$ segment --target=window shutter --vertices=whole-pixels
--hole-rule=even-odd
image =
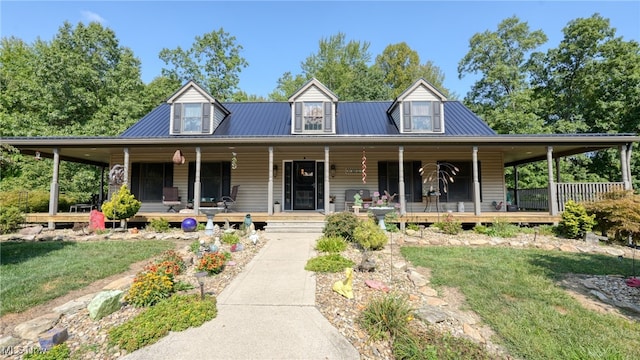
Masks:
[[[294,128],[294,132],[298,133],[302,132],[302,103],[300,102],[296,102],[294,103],[295,107],[295,111]]]
[[[422,177],[418,170],[421,166],[421,161],[412,161],[410,167],[412,179],[411,178],[412,184],[412,197],[411,201],[416,202],[422,202]]]
[[[324,102],[324,131],[327,132],[332,132],[332,103],[330,102]]]
[[[411,102],[404,102],[402,103],[403,111],[403,131],[406,132],[411,132],[412,127],[411,120]]]
[[[131,182],[130,186],[131,192],[135,197],[136,199],[140,199],[141,198],[140,189],[140,163],[132,163],[131,166]]]
[[[164,163],[164,176],[163,183],[165,187],[172,187],[173,185],[173,174],[174,166],[173,162],[168,162],[170,163]]]
[[[225,161],[221,163],[222,173],[222,182],[221,186],[222,194],[225,195],[230,195],[231,187],[231,162],[227,161]]]
[[[441,103],[436,101],[435,101],[433,102],[432,103],[432,109],[433,117],[432,115],[433,123],[433,127],[432,127],[434,132],[442,132],[442,122],[441,118],[440,107]]]
[[[211,109],[212,105],[209,103],[203,103],[202,108],[202,133],[205,134],[209,134],[210,132],[210,123],[211,123],[210,119]]]
[[[177,134],[181,132],[181,113],[182,105],[178,103],[174,103],[173,106],[173,115],[174,113],[173,120],[173,134]]]

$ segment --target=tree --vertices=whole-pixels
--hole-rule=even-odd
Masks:
[[[225,32],[221,27],[218,31],[212,31],[201,36],[196,36],[191,48],[184,50],[179,46],[172,50],[163,47],[158,57],[171,67],[162,69],[162,75],[171,79],[176,79],[182,83],[193,80],[207,89],[217,99],[223,101],[230,100],[239,83],[239,74],[249,63],[240,55],[240,51],[244,48],[236,43],[236,38]]]

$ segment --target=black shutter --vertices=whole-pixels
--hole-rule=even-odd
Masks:
[[[419,170],[421,166],[421,161],[411,161],[411,165],[412,197],[411,201],[416,202],[422,202],[422,178],[420,175]]]
[[[388,190],[388,181],[387,166],[387,162],[385,161],[379,161],[378,164],[378,190],[380,194],[384,194],[384,190]]]
[[[295,102],[295,111],[294,128],[294,132],[299,133],[303,132],[302,131],[302,103],[300,102]]]
[[[173,112],[174,116],[173,123],[173,133],[176,134],[181,132],[181,111],[182,107],[180,103],[176,104],[173,104]]]
[[[330,102],[324,102],[324,131],[327,132],[331,132],[332,130],[332,103]]]
[[[212,105],[209,103],[203,103],[202,106],[202,134],[206,134],[210,133],[210,119],[211,109]]]
[[[440,102],[434,101],[430,104],[432,104],[432,111],[433,117],[432,115],[433,123],[433,131],[436,132],[441,132],[442,130],[441,124],[442,124],[441,118],[440,107]]]
[[[230,195],[231,187],[231,162],[222,162],[222,194],[227,196]]]
[[[164,187],[172,187],[173,185],[173,174],[174,164],[171,162],[167,163],[164,163],[164,177],[163,181]]]
[[[406,132],[411,132],[412,127],[411,120],[411,102],[404,102],[402,103],[403,111],[403,130]]]
[[[188,201],[192,201],[194,198],[194,193],[195,173],[195,162],[189,162],[188,173]]]

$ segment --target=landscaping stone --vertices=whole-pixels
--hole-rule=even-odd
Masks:
[[[44,333],[39,336],[39,342],[41,349],[46,351],[50,349],[54,346],[62,343],[68,339],[68,333],[66,328],[53,328]]]
[[[135,275],[129,275],[129,276],[121,278],[110,283],[103,288],[103,290],[119,290],[124,291],[128,290],[131,286],[135,277]]]
[[[568,244],[564,244],[560,245],[560,250],[564,252],[578,252],[578,251],[574,245]]]
[[[18,325],[14,328],[14,333],[21,338],[34,341],[38,341],[39,334],[40,334],[52,328],[56,323],[59,319],[61,315],[60,313],[49,313],[39,317],[26,322],[22,323]]]
[[[449,316],[448,314],[439,308],[434,306],[424,306],[419,309],[415,311],[415,316],[418,318],[431,324],[434,324],[444,322]]]
[[[93,297],[95,297],[95,294],[88,294],[84,296],[74,300],[72,300],[64,304],[54,308],[52,310],[57,313],[64,314],[70,314],[75,313],[80,310],[86,307],[90,302]]]
[[[489,244],[489,240],[481,238],[477,238],[479,239],[470,239],[469,241],[469,245],[474,246],[480,246]]]
[[[28,235],[28,236],[40,234],[43,230],[43,226],[41,225],[36,225],[34,226],[29,226],[21,229],[17,232],[21,235]]]
[[[420,287],[418,291],[425,296],[434,297],[438,296],[438,294],[436,290],[432,288],[427,286],[422,286],[424,287]]]
[[[97,294],[89,304],[88,307],[89,315],[92,320],[98,320],[116,311],[122,307],[120,301],[123,291],[119,290],[110,290],[108,291],[103,291]]]
[[[481,334],[474,328],[470,325],[464,322],[463,326],[463,330],[464,334],[471,338],[473,340],[480,343],[484,343],[485,341]]]
[[[12,347],[17,345],[22,341],[9,335],[5,335],[7,336],[0,337],[0,348],[5,348]]]
[[[447,302],[437,297],[431,297],[427,296],[426,299],[426,304],[432,306],[444,306],[448,305]]]
[[[410,280],[411,280],[415,287],[420,287],[424,286],[428,284],[428,280],[421,274],[414,270],[411,270],[408,275]]]
[[[407,270],[407,263],[403,261],[394,261],[392,267],[394,272],[403,272]]]

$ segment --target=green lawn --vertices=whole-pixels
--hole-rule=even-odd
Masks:
[[[88,285],[93,282],[128,270],[131,264],[154,256],[166,250],[176,248],[172,242],[153,240],[135,241],[62,242],[7,242],[0,244],[0,315],[21,312],[66,294],[71,291]]]
[[[640,323],[628,321],[617,316],[601,314],[584,309],[579,303],[554,283],[565,274],[617,274],[630,277],[632,270],[631,259],[620,261],[615,257],[587,254],[578,254],[505,248],[433,247],[426,248],[404,247],[401,253],[415,265],[432,269],[431,283],[435,286],[449,286],[459,288],[466,297],[468,306],[481,316],[486,323],[492,327],[510,353],[517,358],[534,359],[640,359]]]

